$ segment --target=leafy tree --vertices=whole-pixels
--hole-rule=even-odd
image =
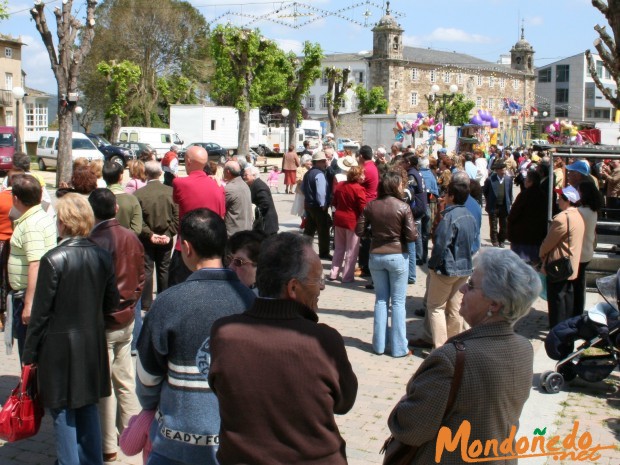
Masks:
[[[353,83],[349,80],[350,68],[341,69],[333,67],[325,69],[325,71],[328,86],[327,93],[328,118],[330,126],[330,130],[335,136],[337,133],[337,121],[340,109],[344,102],[344,98],[348,89],[352,87]]]
[[[286,68],[282,71],[286,74],[286,88],[283,103],[290,111],[290,115],[288,118],[288,134],[294,135],[298,119],[303,119],[302,112],[303,107],[302,102],[302,98],[307,94],[312,83],[321,76],[321,61],[323,57],[323,53],[321,47],[318,43],[314,44],[304,41],[303,56],[300,60],[292,51],[287,56]]]
[[[61,181],[67,182],[71,179],[72,165],[72,120],[78,93],[78,80],[84,59],[89,55],[95,32],[95,12],[96,0],[86,0],[86,21],[84,25],[72,14],[73,0],[63,0],[62,5],[55,7],[54,12],[56,23],[58,42],[56,46],[45,16],[45,6],[43,2],[36,3],[30,12],[39,33],[47,50],[50,61],[57,83],[57,92],[60,98],[60,103],[58,109],[58,118],[59,130],[57,172],[56,180],[58,185]]]
[[[249,152],[250,108],[281,103],[285,97],[287,76],[282,71],[289,63],[286,56],[275,43],[263,37],[259,31],[219,25],[214,30],[211,36],[210,52],[216,68],[212,81],[211,95],[217,103],[236,107],[239,113],[238,151],[242,153]]]
[[[109,63],[105,62],[100,62],[97,67],[98,72],[106,79],[107,85],[107,94],[110,102],[105,116],[111,119],[111,124],[110,137],[113,141],[117,141],[122,123],[122,119],[128,115],[125,111],[128,102],[129,92],[133,93],[140,79],[141,73],[139,66],[129,60],[125,60],[119,63],[113,61]]]
[[[170,105],[175,104],[195,104],[199,102],[196,93],[196,84],[186,77],[175,73],[168,77],[162,77],[158,78],[157,85],[160,97],[159,104],[159,108],[161,109],[167,123],[169,123],[168,119]]]
[[[97,9],[97,33],[93,47],[93,55],[88,61],[89,77],[83,80],[83,89],[89,100],[93,100],[103,114],[107,111],[106,103],[99,98],[101,91],[101,80],[95,67],[100,61],[128,60],[137,64],[141,70],[141,76],[134,93],[127,103],[127,120],[138,125],[150,126],[161,124],[158,104],[168,100],[160,94],[160,78],[170,79],[174,76],[182,76],[192,82],[193,90],[205,96],[212,65],[208,57],[207,25],[203,16],[188,2],[176,0],[158,0],[155,6],[151,0],[105,0]]]
[[[361,115],[368,114],[385,114],[388,107],[388,102],[384,95],[384,90],[382,86],[376,86],[371,89],[370,92],[361,84],[355,87],[355,93],[359,103],[359,107]]]
[[[464,94],[459,93],[450,98],[446,98],[445,117],[445,124],[449,124],[453,126],[460,126],[469,122],[470,118],[470,112],[475,106],[475,102],[466,98]],[[430,99],[427,97],[429,108],[428,112],[429,116],[433,116],[438,121],[443,120],[442,109],[443,99],[439,98],[434,99]]]
[[[8,5],[7,0],[0,0],[0,20],[7,19],[8,19],[8,13],[7,8],[8,10]]]
[[[617,44],[620,39],[620,0],[608,0],[606,3],[601,0],[592,0],[593,6],[599,10],[606,18],[612,30],[613,38],[606,30],[606,26],[601,26],[597,24],[594,28],[600,36],[594,42],[595,47],[602,60],[604,65],[616,83],[616,89],[612,89],[605,86],[601,81],[601,76],[598,75],[596,64],[590,50],[586,50],[586,55],[588,62],[588,67],[595,84],[609,102],[618,110],[620,110],[620,100],[617,89],[620,88],[620,46]]]

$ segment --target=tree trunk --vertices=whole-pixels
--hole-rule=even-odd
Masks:
[[[120,116],[116,115],[112,115],[111,120],[110,136],[110,140],[114,143],[119,140],[118,139],[119,135],[121,126],[122,126],[122,122]]]
[[[69,183],[71,179],[72,173],[72,125],[73,111],[66,108],[60,107],[58,113],[59,135],[58,143],[57,164],[56,183],[57,187],[62,181]]]
[[[291,114],[288,119],[288,145],[292,145],[296,148],[294,150],[298,151],[303,150],[303,146],[299,147],[303,143],[298,143],[296,136],[296,132],[297,120],[296,115]],[[288,146],[286,149],[288,150]]]
[[[249,110],[239,110],[238,114],[239,120],[238,145],[237,153],[246,156],[249,152],[249,139],[250,125]]]

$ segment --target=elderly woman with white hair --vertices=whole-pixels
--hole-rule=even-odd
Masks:
[[[308,170],[312,167],[312,156],[307,154],[301,157],[300,161],[300,165],[297,169],[296,174],[296,183],[295,196],[292,208],[290,213],[298,216],[303,217],[305,212],[304,207],[304,203],[305,199],[301,188],[301,184],[304,176]]]
[[[511,436],[511,428],[518,425],[521,412],[531,390],[533,370],[533,350],[529,340],[514,333],[514,324],[528,313],[541,288],[540,280],[536,272],[513,252],[506,249],[490,248],[481,252],[475,260],[475,271],[460,290],[463,294],[460,314],[471,328],[448,340],[446,344],[431,352],[408,383],[406,394],[394,408],[387,422],[393,436],[405,448],[409,446],[413,463],[436,463],[436,452],[441,454],[439,461],[446,464],[463,464],[468,462],[458,446],[453,452],[445,450],[438,438],[439,429],[445,425],[454,437],[460,428],[468,422],[471,428],[470,441],[479,441],[486,445],[488,440],[501,443]],[[516,464],[518,459],[505,456],[490,463]]]

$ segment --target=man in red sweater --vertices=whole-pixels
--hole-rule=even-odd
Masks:
[[[177,177],[173,181],[173,200],[179,207],[179,224],[187,212],[199,208],[207,208],[224,218],[226,210],[225,191],[211,177],[207,176],[203,169],[208,161],[208,152],[201,146],[192,146],[187,150],[185,158],[187,177],[181,178]],[[181,241],[177,240],[171,260],[169,271],[169,287],[182,282],[192,273],[183,262],[181,255]]]
[[[378,168],[373,161],[373,151],[370,146],[365,145],[360,148],[358,158],[358,162],[364,169],[364,181],[362,184],[366,192],[366,204],[376,199],[378,194],[379,176]],[[366,277],[370,276],[370,271],[368,266],[369,262],[370,238],[364,238],[360,240],[359,259],[359,265],[362,271],[361,276]]]
[[[333,414],[346,414],[352,407],[356,398],[358,383],[347,356],[342,336],[334,329],[317,321],[318,296],[325,285],[321,261],[313,249],[310,237],[292,233],[281,233],[267,239],[263,244],[257,267],[257,283],[260,296],[246,313],[221,318],[212,326],[211,337],[203,345],[210,354],[210,364],[201,370],[218,399],[221,421],[217,459],[222,464],[284,465],[306,463],[346,465],[345,442],[339,433]]]

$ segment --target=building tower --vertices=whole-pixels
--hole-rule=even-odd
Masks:
[[[392,108],[393,103],[400,101],[400,94],[399,81],[402,81],[403,65],[402,67],[403,53],[403,47],[402,38],[403,30],[391,15],[389,0],[386,4],[386,11],[384,15],[372,30],[373,32],[373,52],[372,56],[368,58],[369,64],[369,72],[370,76],[369,85],[371,87],[379,86],[383,87],[385,97],[390,104],[389,107],[390,111],[398,111],[398,108]]]
[[[510,52],[511,54],[511,68],[530,74],[534,74],[534,50],[531,44],[524,38],[524,28],[522,25],[521,32],[521,38],[512,48]]]

